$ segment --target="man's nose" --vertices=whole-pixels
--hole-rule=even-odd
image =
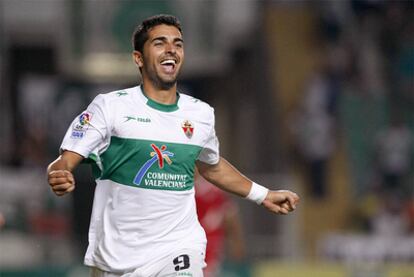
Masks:
[[[174,45],[172,44],[167,44],[166,47],[166,52],[169,53],[175,53],[176,51],[176,49]]]

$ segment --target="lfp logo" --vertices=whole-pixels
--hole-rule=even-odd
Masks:
[[[85,133],[88,128],[92,117],[92,113],[85,111],[78,117],[78,122],[73,125],[73,129],[72,131],[71,138],[76,139],[81,139],[84,137]]]
[[[154,163],[158,161],[158,165],[161,170],[164,166],[164,159],[170,166],[172,163],[170,157],[173,157],[175,155],[173,153],[166,150],[168,148],[164,145],[162,145],[159,149],[155,144],[151,144],[152,149],[155,150],[150,153],[151,158],[147,161],[144,164],[139,170],[133,181],[135,185],[140,185],[141,182],[143,178],[148,171]]]
[[[79,122],[81,125],[85,125],[89,124],[91,117],[91,115],[87,112],[82,113],[79,117]]]

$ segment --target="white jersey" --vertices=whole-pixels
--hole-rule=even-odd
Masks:
[[[76,152],[93,162],[93,170],[97,180],[89,234],[89,243],[84,264],[112,272],[126,272],[143,266],[174,251],[178,247],[204,250],[206,243],[205,234],[197,219],[194,192],[194,181],[195,161],[199,160],[205,163],[214,164],[219,161],[218,141],[214,130],[214,110],[208,104],[187,95],[178,94],[177,104],[164,105],[147,98],[139,86],[124,90],[98,95],[83,113],[75,119],[65,136],[60,149]]]

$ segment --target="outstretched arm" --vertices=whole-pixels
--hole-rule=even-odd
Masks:
[[[286,190],[280,190],[272,191],[254,183],[249,179],[243,175],[227,161],[223,158],[220,158],[219,163],[212,165],[197,161],[197,167],[201,175],[207,180],[218,187],[228,192],[247,198],[265,206],[270,211],[279,214],[286,214],[292,211],[296,208],[296,205],[299,201],[299,197],[296,193]]]
[[[52,189],[54,193],[58,196],[62,196],[68,193],[73,191],[75,188],[75,181],[72,172],[76,167],[83,159],[83,156],[71,151],[64,151],[59,157],[48,166],[47,171],[48,182]]]

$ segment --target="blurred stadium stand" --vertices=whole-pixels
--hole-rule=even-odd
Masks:
[[[58,199],[51,194],[44,178],[45,167],[58,153],[59,144],[72,118],[82,110],[96,94],[136,84],[140,79],[130,57],[130,36],[135,25],[150,14],[173,13],[182,20],[186,45],[186,62],[181,78],[180,89],[210,103],[215,107],[222,154],[250,177],[274,189],[285,188],[298,191],[302,197],[299,209],[289,217],[276,217],[241,199],[234,199],[239,204],[246,237],[248,259],[253,277],[281,276],[354,277],[399,277],[412,276],[414,259],[414,18],[413,1],[326,1],[278,1],[232,0],[211,1],[181,0],[136,1],[42,0],[0,0],[0,187],[0,276],[87,276],[89,271],[81,265],[86,243],[93,187],[89,170],[83,166],[76,172],[78,187],[74,195]],[[227,276],[236,276],[233,269],[229,263]]]

